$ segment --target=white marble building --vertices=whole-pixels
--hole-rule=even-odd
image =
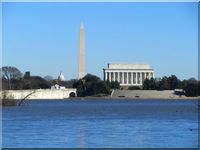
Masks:
[[[118,81],[119,82],[121,86],[142,86],[143,82],[146,78],[150,79],[151,78],[155,78],[155,73],[153,69],[147,64],[108,64],[108,68],[107,69],[103,69],[104,75],[104,80],[114,81]]]

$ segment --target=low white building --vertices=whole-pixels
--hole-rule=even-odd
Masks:
[[[151,79],[151,78],[155,78],[155,73],[153,69],[147,64],[108,64],[108,68],[104,69],[103,68],[104,78],[105,81],[109,80],[110,82],[113,81],[117,81],[119,82],[121,86],[142,86],[143,82],[146,78]]]
[[[52,86],[51,85],[51,89],[66,89],[66,87],[65,86],[61,86],[57,84],[56,84]]]

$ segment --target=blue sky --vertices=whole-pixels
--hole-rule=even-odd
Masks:
[[[103,68],[107,67],[107,63],[148,63],[156,71],[156,77],[168,76],[174,74],[181,79],[187,79],[191,77],[197,78],[198,70],[198,3],[3,3],[3,65],[15,66],[24,73],[26,71],[31,71],[31,75],[39,75],[43,77],[47,75],[51,75],[56,78],[62,70],[66,79],[77,78],[78,74],[79,34],[80,23],[83,22],[85,29],[86,61],[86,69],[87,73],[91,73],[103,78]]]

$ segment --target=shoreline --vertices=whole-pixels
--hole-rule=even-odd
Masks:
[[[118,100],[122,101],[126,100],[130,101],[134,101],[147,100],[145,101],[152,100],[165,101],[179,101],[183,100],[190,101],[199,101],[200,99],[200,97],[192,97],[176,98],[127,98],[123,97],[122,99],[122,97],[118,98],[106,97],[70,97],[72,98],[58,99],[26,99],[25,102],[30,101],[43,101],[41,100],[50,101],[66,101],[73,100],[71,101],[76,100],[84,101],[91,100],[89,101],[102,100],[113,101]],[[5,107],[8,106],[18,106],[18,101],[19,103],[20,99],[1,99],[0,102],[1,102],[1,106]]]
[[[153,100],[151,99],[158,100],[199,100],[200,98],[200,97],[188,97],[172,98],[156,98],[158,97],[154,98],[150,97],[152,98],[141,98],[137,97],[133,98],[127,97],[120,97],[116,98],[108,97],[75,97],[73,98],[67,98],[70,99],[75,99],[90,100],[94,100],[92,99],[96,100],[100,99],[115,100],[125,100],[123,99],[128,100]]]
[[[200,99],[200,96],[196,97],[186,97],[185,95],[179,96],[181,95],[176,95],[173,90],[165,90],[161,91],[155,90],[113,90],[111,94],[112,95],[103,94],[99,94],[91,96],[81,97],[70,97],[70,94],[74,92],[76,95],[76,89],[55,90],[48,89],[44,90],[43,89],[39,89],[37,90],[15,90],[2,91],[1,95],[1,99],[5,99],[4,101],[8,100],[12,101],[16,101],[25,100],[43,100],[41,99],[50,100],[66,100],[71,99],[88,100],[86,99],[92,100],[92,99],[96,100],[100,99],[113,100],[117,100],[115,99],[121,100],[125,100],[123,99],[130,100],[150,99],[161,100],[165,100],[169,99],[174,100],[182,100],[188,99],[186,100]]]
[[[149,97],[145,98],[135,97],[136,98],[124,97],[120,97],[116,98],[115,96],[115,98],[111,97],[100,97],[90,96],[92,97],[88,96],[90,97],[72,97],[61,99],[46,99],[42,98],[32,99],[25,99],[28,100],[50,100],[48,101],[57,100],[103,100],[101,99],[106,100],[153,100],[151,99],[156,100],[200,100],[200,97],[184,97],[176,98],[178,97],[172,98],[156,98],[158,97],[152,98],[154,97],[148,98]],[[22,99],[20,99],[1,99],[1,101],[8,101],[6,100],[11,101],[9,100],[18,101]]]

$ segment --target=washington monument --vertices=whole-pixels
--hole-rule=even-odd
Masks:
[[[85,45],[84,41],[85,43],[84,36],[84,27],[82,23],[81,22],[80,31],[80,45],[79,60],[79,79],[84,77],[85,75]]]

